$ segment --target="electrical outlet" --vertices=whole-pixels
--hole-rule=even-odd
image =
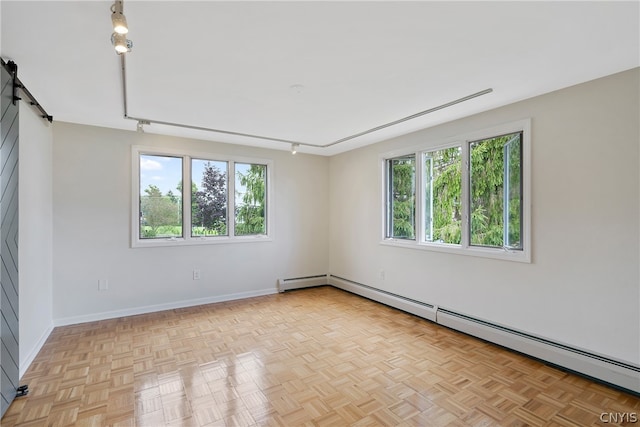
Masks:
[[[107,291],[108,289],[108,280],[106,279],[99,279],[98,282],[98,290],[101,291]]]
[[[380,270],[380,274],[379,272],[380,278],[381,280],[385,280],[385,277],[386,275],[384,270]]]
[[[193,280],[200,280],[201,276],[200,270],[198,269],[194,269],[193,272]]]

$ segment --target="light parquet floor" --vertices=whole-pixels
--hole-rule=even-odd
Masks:
[[[16,399],[1,421],[2,426],[256,426],[401,426],[574,426],[617,425],[601,421],[600,413],[640,414],[640,398],[556,369],[530,359],[382,305],[330,287],[321,287],[261,297],[56,328],[21,381],[30,386],[29,396]]]

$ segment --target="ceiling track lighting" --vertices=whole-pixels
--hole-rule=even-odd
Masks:
[[[188,124],[141,118],[129,115],[128,109],[127,94],[126,55],[120,55],[121,61],[121,68],[123,99],[124,119],[139,121],[137,129],[143,133],[142,125],[151,123],[164,126],[168,126],[227,135],[237,136],[287,144],[291,144],[291,153],[296,154],[300,146],[324,149],[377,132],[404,122],[412,120],[474,99],[494,92],[492,88],[488,88],[453,100],[399,119],[359,132],[325,144],[320,144],[273,137],[220,129],[191,125]],[[129,51],[131,48],[131,41],[127,39]]]
[[[113,29],[113,33],[111,37],[111,41],[117,53],[120,55],[124,53],[130,52],[133,46],[133,42],[125,37],[129,30],[126,19],[126,18],[123,12],[123,0],[116,0],[111,7],[112,15],[111,17]]]
[[[150,125],[150,121],[144,120],[138,120],[136,128],[136,131],[139,133],[144,133],[144,129],[143,126],[146,125]]]
[[[133,45],[132,41],[126,38],[125,34],[119,34],[114,32],[111,37],[111,41],[117,53],[120,54],[130,52]]]
[[[111,18],[114,32],[120,34],[124,34],[128,33],[128,28],[126,18],[123,13],[123,4],[122,0],[116,0],[111,7],[112,14]]]

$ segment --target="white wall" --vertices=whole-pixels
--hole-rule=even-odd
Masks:
[[[417,300],[429,303],[625,361],[640,365],[640,346],[639,207],[640,203],[639,152],[640,139],[639,70],[635,69],[381,143],[335,156],[330,160],[330,272],[335,275]],[[435,143],[445,138],[529,117],[532,119],[532,229],[533,262],[529,264],[379,245],[382,222],[379,155],[396,148]],[[380,277],[380,269],[385,270],[385,280]]]
[[[53,141],[51,125],[40,117],[38,113],[25,103],[21,101],[19,115],[19,254],[19,318],[20,376],[24,373],[53,328],[52,317],[52,183],[52,151]]]
[[[203,299],[237,297],[275,291],[276,279],[321,274],[326,272],[421,301],[427,302],[631,363],[640,364],[640,191],[639,70],[635,69],[326,159],[289,153],[63,123],[54,124],[53,212],[54,216],[53,319],[60,324],[139,311]],[[528,117],[532,118],[532,220],[533,262],[527,264],[379,245],[382,216],[378,154],[399,148],[430,142]],[[131,144],[151,145],[274,159],[275,241],[265,243],[161,248],[129,248]],[[109,279],[110,291],[98,292],[97,279]],[[202,281],[191,280],[192,268],[202,270]],[[381,280],[379,270],[384,269],[386,278]]]
[[[324,274],[328,271],[328,158],[300,154],[293,156],[287,151],[269,150],[57,122],[54,126],[54,147],[53,198],[54,225],[53,318],[57,325],[152,310],[183,304],[257,295],[276,292],[277,279]],[[197,246],[130,248],[131,182],[131,145],[146,145],[269,159],[273,160],[273,190],[274,240],[270,242]],[[109,291],[98,291],[98,279],[108,279]],[[201,269],[201,280],[192,280],[192,270]]]

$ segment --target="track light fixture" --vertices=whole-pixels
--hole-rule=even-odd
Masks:
[[[294,155],[296,154],[299,147],[299,144],[297,143],[292,143],[291,146],[291,154]]]
[[[114,31],[119,34],[124,34],[128,33],[128,28],[126,20],[126,17],[121,13],[113,13],[112,16],[112,22]]]
[[[123,4],[122,0],[116,0],[111,7],[112,15],[111,17],[114,31],[119,34],[124,34],[128,33],[128,28],[126,18],[123,13]]]
[[[131,40],[127,39],[124,34],[112,33],[111,41],[117,53],[120,54],[130,52],[133,45]]]
[[[117,53],[120,54],[130,52],[133,45],[132,41],[126,38],[125,34],[129,32],[126,19],[123,13],[123,0],[116,0],[111,7],[112,15],[111,17],[114,31],[111,37],[111,41]]]
[[[136,131],[139,133],[144,133],[144,130],[143,125],[149,125],[150,123],[150,121],[144,120],[138,120],[136,128]]]

